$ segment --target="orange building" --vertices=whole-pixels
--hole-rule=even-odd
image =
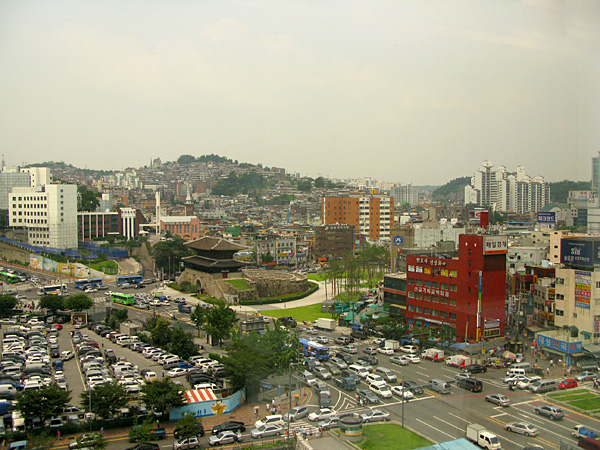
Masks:
[[[384,194],[380,194],[376,189],[367,193],[357,193],[342,197],[326,197],[322,199],[322,221],[324,225],[329,225],[338,223],[343,224],[353,225],[358,233],[366,236],[369,240],[390,239],[390,231],[394,224],[394,198]]]

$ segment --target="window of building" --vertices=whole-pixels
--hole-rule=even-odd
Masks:
[[[472,275],[471,272],[468,272],[468,279],[471,279]]]
[[[422,307],[420,306],[416,306],[416,312],[418,313],[422,313]]]
[[[415,297],[413,298],[421,300],[423,299],[423,294],[421,293],[415,293]]]
[[[414,311],[414,305],[410,304],[408,306],[408,311]]]
[[[564,295],[562,294],[558,294],[557,292],[556,296],[556,300],[564,300]]]
[[[448,299],[444,297],[440,297],[440,303],[443,304],[448,304]]]
[[[453,284],[450,284],[449,286],[449,290],[452,292],[456,292],[457,290],[457,285]]]
[[[415,280],[412,278],[408,278],[408,283],[409,285],[413,285],[415,284]]]
[[[471,288],[469,285],[468,290],[469,295],[471,292]]]
[[[431,282],[428,280],[424,280],[424,286],[427,287],[431,287]]]
[[[573,318],[577,318],[577,313],[574,312],[573,314]]]
[[[455,299],[449,299],[449,305],[454,306],[458,305],[457,304],[457,300]]]
[[[434,281],[432,283],[432,288],[439,288],[439,283]]]
[[[427,294],[426,293],[423,297],[424,300],[426,301],[430,301],[431,299],[431,295]]]
[[[439,297],[434,295],[431,296],[431,301],[435,303],[439,303]]]
[[[468,266],[469,268],[473,265],[472,264],[471,260],[468,260]]]
[[[445,318],[449,317],[448,316],[448,313],[445,311],[440,311],[440,317]]]
[[[431,312],[430,308],[424,308],[423,313],[426,314],[430,315],[431,313]]]
[[[449,313],[449,318],[452,320],[456,320],[457,317],[455,313]]]
[[[448,284],[446,283],[441,283],[440,286],[440,288],[444,290],[448,290]]]
[[[408,297],[410,298],[414,298],[414,294],[415,295],[414,291],[408,291]]]
[[[433,309],[431,313],[433,317],[434,316],[439,316],[439,310],[437,310]]]
[[[415,279],[415,285],[418,286],[422,286],[423,284],[423,280],[419,279]]]
[[[440,268],[434,267],[433,270],[433,274],[435,275],[439,275],[440,273]]]
[[[472,255],[472,251],[470,248],[468,251],[468,256],[471,256]]]
[[[565,279],[561,278],[556,278],[556,284],[563,285],[565,284]]]

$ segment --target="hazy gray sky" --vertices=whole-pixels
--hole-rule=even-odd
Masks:
[[[0,143],[8,165],[60,159],[81,167],[111,169],[143,166],[156,157],[172,161],[182,154],[218,154],[241,162],[260,163],[311,176],[370,177],[383,181],[422,184],[442,184],[453,178],[474,173],[484,158],[513,170],[522,163],[530,175],[544,175],[549,181],[590,178],[590,159],[600,148],[600,1],[489,0],[234,1],[168,0],[68,1],[0,0]]]

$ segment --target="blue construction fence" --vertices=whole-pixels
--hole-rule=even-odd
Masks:
[[[110,260],[116,260],[126,258],[128,257],[128,249],[122,249],[96,246],[94,243],[88,242],[79,242],[78,244],[79,250],[57,248],[41,246],[34,246],[0,236],[0,241],[37,254],[46,253],[61,255],[70,258],[95,260],[100,254],[104,254],[105,257]]]

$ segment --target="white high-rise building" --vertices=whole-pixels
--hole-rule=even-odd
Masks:
[[[511,211],[519,213],[538,212],[550,203],[550,188],[542,176],[531,177],[527,175],[524,166],[518,166],[516,172],[508,172],[505,166],[494,167],[490,161],[483,161],[482,165],[471,179],[471,183],[465,187],[465,204],[473,204],[491,208],[496,211]]]
[[[46,184],[33,187],[14,187],[9,197],[9,226],[19,228],[24,228],[27,233],[28,244],[34,245],[68,249],[76,249],[78,245],[77,216],[77,185]]]

